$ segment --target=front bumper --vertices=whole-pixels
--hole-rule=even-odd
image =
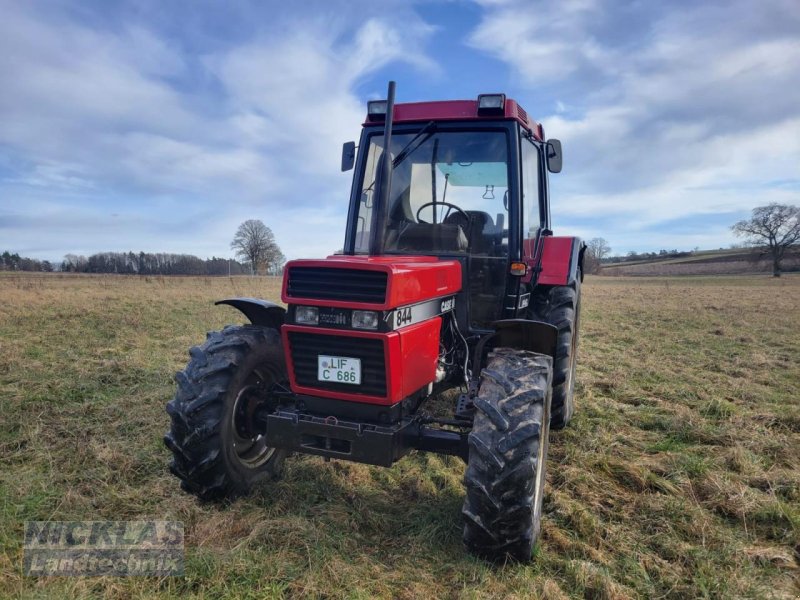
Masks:
[[[290,409],[280,408],[265,417],[267,445],[297,452],[381,466],[390,466],[413,449],[423,450],[458,456],[466,461],[468,457],[467,433],[458,432],[425,426],[416,419],[409,418],[387,426],[339,419],[332,416],[323,417]]]

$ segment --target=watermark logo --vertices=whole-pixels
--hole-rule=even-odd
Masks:
[[[183,523],[175,521],[34,521],[25,523],[25,536],[23,548],[23,573],[29,576],[182,576],[184,571],[184,536]]]

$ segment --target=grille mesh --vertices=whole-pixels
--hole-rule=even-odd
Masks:
[[[383,303],[386,297],[387,273],[379,271],[347,269],[324,267],[291,267],[289,270],[287,292],[288,297],[315,299],[348,301],[370,303]]]
[[[384,348],[382,340],[376,339],[304,333],[292,331],[289,335],[290,350],[293,364],[295,379],[298,385],[325,390],[386,397],[386,390]],[[327,355],[361,359],[361,371],[362,383],[357,385],[318,381],[318,355]]]

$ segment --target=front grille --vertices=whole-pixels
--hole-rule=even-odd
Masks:
[[[288,277],[287,296],[294,298],[301,298],[348,301],[370,303],[385,303],[387,281],[387,273],[382,271],[348,269],[325,267],[290,267]]]
[[[289,335],[290,350],[293,364],[295,378],[297,385],[333,391],[386,397],[386,386],[384,348],[383,341],[379,339],[314,334],[291,331]],[[328,355],[361,359],[361,369],[362,383],[357,385],[318,381],[317,377],[318,373],[318,355]]]

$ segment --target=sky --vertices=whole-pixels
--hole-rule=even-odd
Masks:
[[[719,248],[736,242],[729,227],[756,206],[772,202],[800,204],[800,4],[795,0],[703,2],[477,0],[384,1],[164,0],[0,0],[0,249],[57,262],[67,253],[88,255],[100,251],[157,251],[228,257],[235,229],[245,219],[260,219],[270,227],[287,258],[326,256],[342,246],[352,173],[340,173],[341,143],[358,138],[367,100],[384,97],[388,79],[397,80],[397,102],[474,98],[480,93],[503,92],[518,101],[564,148],[564,170],[550,178],[553,228],[557,235],[606,238],[615,254],[663,249]]]

